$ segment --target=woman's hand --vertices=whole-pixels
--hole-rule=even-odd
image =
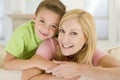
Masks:
[[[73,79],[71,78],[80,76],[80,64],[74,62],[60,61],[53,61],[59,65],[48,70],[46,70],[46,73],[53,73],[51,74],[58,76],[56,77],[61,77],[67,79]]]

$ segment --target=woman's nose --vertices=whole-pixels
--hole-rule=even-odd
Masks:
[[[70,36],[68,35],[64,35],[63,40],[65,42],[71,41],[70,40]]]

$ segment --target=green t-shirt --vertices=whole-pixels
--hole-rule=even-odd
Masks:
[[[29,22],[24,24],[20,26],[16,29],[11,37],[10,41],[8,43],[5,48],[5,52],[6,51],[10,53],[20,59],[28,59],[32,57],[36,51],[36,50],[40,44],[41,42],[42,44],[42,40],[39,39],[35,33],[34,28],[34,22],[33,21],[29,21]]]

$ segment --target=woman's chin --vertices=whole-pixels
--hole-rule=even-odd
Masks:
[[[67,56],[71,55],[69,52],[65,53],[67,52],[63,52],[61,53],[65,56]]]
[[[74,53],[68,52],[63,52],[61,53],[65,56],[69,56],[74,55]]]

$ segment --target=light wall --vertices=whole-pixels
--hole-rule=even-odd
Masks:
[[[42,0],[5,0],[5,8],[8,9],[4,12],[8,14],[16,13],[31,14],[33,14],[35,10],[38,5]],[[76,8],[79,8],[84,9],[85,7],[85,1],[83,0],[73,0],[75,1],[69,0],[60,0],[66,5],[67,9],[68,10]]]
[[[9,39],[10,35],[11,37],[12,31],[12,23],[11,18],[10,18],[6,15],[11,14],[34,14],[34,12],[36,8],[38,5],[42,0],[4,0],[5,2],[5,15],[6,13],[4,23],[5,27],[5,31],[6,39],[5,41],[1,42],[0,43],[5,44],[6,44],[6,43]],[[110,1],[113,5],[109,7],[113,10],[115,10],[113,11],[115,12],[111,11],[112,13],[110,14],[111,18],[111,23],[113,23],[109,26],[111,26],[109,33],[110,31],[110,41],[105,42],[107,41],[100,42],[102,41],[100,41],[99,40],[98,45],[100,48],[107,49],[111,47],[118,46],[120,45],[120,9],[119,11],[120,7],[120,0],[110,0]],[[61,0],[66,6],[67,8],[67,10],[72,10],[70,9],[78,8],[85,9],[85,0]]]

